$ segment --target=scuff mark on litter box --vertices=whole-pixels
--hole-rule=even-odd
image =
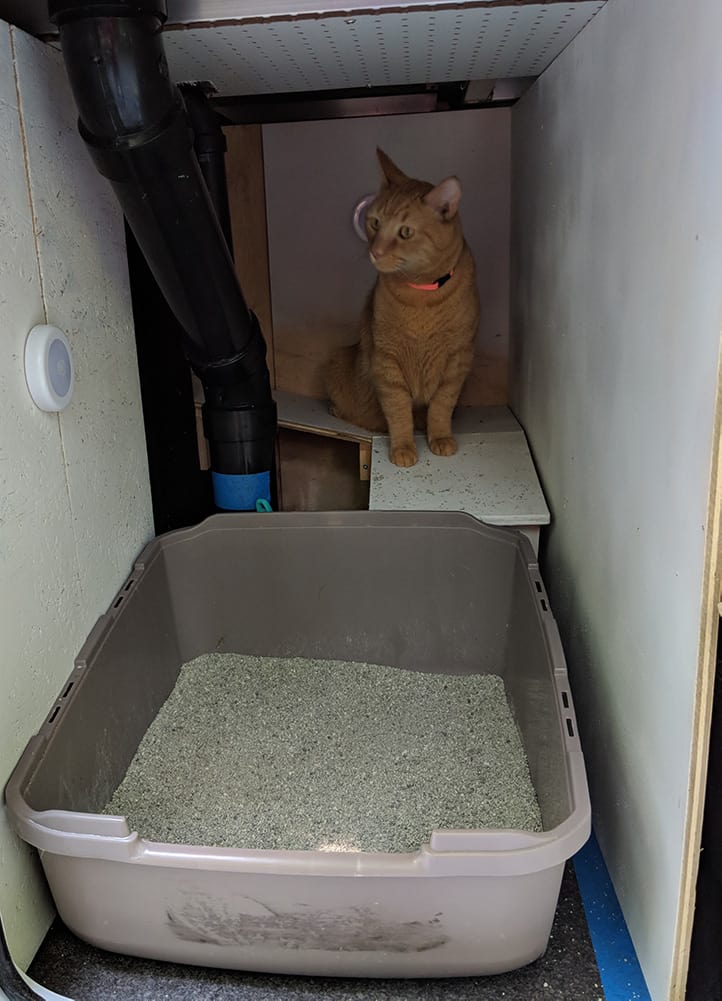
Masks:
[[[408,953],[428,951],[442,946],[449,940],[441,924],[441,913],[425,920],[405,921],[386,920],[370,909],[357,907],[343,910],[278,911],[250,898],[246,898],[243,912],[231,913],[224,903],[203,899],[189,900],[176,909],[169,909],[166,921],[173,934],[183,941],[212,945],[253,947],[276,946],[286,949],[335,951]]]

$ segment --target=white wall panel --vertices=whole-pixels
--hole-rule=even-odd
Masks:
[[[716,0],[699,0],[693,13],[685,0],[611,0],[513,110],[513,246],[512,321],[514,405],[529,438],[554,519],[543,568],[566,646],[590,779],[595,826],[654,1001],[669,998],[680,888],[691,751],[718,350],[722,320],[722,69],[717,50],[722,27],[722,8]]]
[[[40,271],[51,321],[65,330],[74,353],[77,375],[72,406],[61,414],[60,423],[86,614],[96,615],[104,611],[122,574],[128,569],[128,555],[147,532],[148,474],[122,214],[110,184],[96,170],[77,131],[77,111],[57,52],[20,33],[15,40],[19,89],[25,126],[29,170],[37,229]],[[138,507],[145,513],[138,525]]]
[[[0,21],[0,295],[0,576],[0,677],[4,694],[0,700],[0,784],[4,784],[10,769],[42,715],[60,682],[58,666],[72,663],[72,637],[60,624],[76,621],[81,604],[73,538],[69,529],[65,477],[58,418],[36,410],[26,388],[22,369],[25,336],[32,326],[45,320],[40,291],[9,28]],[[0,907],[8,934],[22,959],[30,958],[34,945],[47,927],[50,914],[43,881],[31,860],[31,853],[7,829],[4,812],[0,810]]]
[[[102,179],[97,177],[75,132],[74,115],[59,53],[0,22],[0,347],[0,681],[0,786],[4,783],[27,742],[42,721],[73,664],[73,658],[93,624],[132,565],[133,558],[152,532],[147,468],[121,218]],[[0,910],[16,960],[23,965],[31,958],[52,915],[35,857],[13,835],[0,807]],[[33,324],[52,321],[66,330],[74,353],[77,380],[74,398],[62,416],[38,411],[27,392],[23,368],[24,341]]]

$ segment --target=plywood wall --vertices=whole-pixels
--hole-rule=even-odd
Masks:
[[[708,519],[718,353],[722,318],[722,67],[717,50],[722,27],[722,8],[716,0],[699,0],[692,16],[685,0],[611,0],[529,91],[513,111],[513,405],[525,427],[553,516],[543,569],[565,643],[589,774],[595,827],[654,1001],[683,998],[684,982],[679,928],[690,890],[688,841],[692,753],[705,734],[698,703],[700,632],[707,537],[716,528]]]
[[[266,213],[266,201],[262,131],[260,125],[238,125],[225,129],[227,145],[226,167],[234,256],[236,271],[248,304],[258,318],[268,349],[267,358],[272,385],[275,386],[275,356],[271,304]]]

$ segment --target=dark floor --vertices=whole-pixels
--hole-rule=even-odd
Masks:
[[[244,1001],[400,1001],[542,1001],[604,1001],[598,970],[573,869],[568,865],[563,881],[558,909],[546,955],[530,966],[504,976],[420,981],[385,981],[306,978],[249,974],[189,967],[129,958],[98,950],[79,941],[58,922],[50,930],[30,970],[30,975],[39,983],[77,1001]]]

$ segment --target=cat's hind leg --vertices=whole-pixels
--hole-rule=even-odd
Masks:
[[[324,370],[324,380],[329,400],[329,412],[334,416],[371,431],[385,432],[387,428],[385,419],[372,385],[359,370],[359,344],[342,348],[331,357]]]

